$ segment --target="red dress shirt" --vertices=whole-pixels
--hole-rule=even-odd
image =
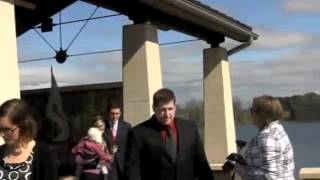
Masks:
[[[174,141],[176,144],[177,146],[178,144],[178,131],[177,129],[175,120],[174,120],[167,126],[172,129]],[[163,138],[164,142],[167,140],[167,135],[168,137],[166,129],[163,129],[161,132],[162,140]]]

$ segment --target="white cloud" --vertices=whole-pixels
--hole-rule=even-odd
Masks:
[[[300,12],[315,13],[319,13],[320,11],[320,1],[318,0],[287,0],[283,5],[283,9],[288,12]]]
[[[254,50],[264,51],[267,50],[279,50],[289,48],[298,48],[311,46],[319,42],[319,36],[314,34],[299,32],[294,32],[278,31],[270,29],[262,28],[253,28],[253,31],[257,33],[260,37],[258,39],[253,41],[251,46],[247,49]],[[220,46],[224,47],[229,50],[242,44],[238,42],[228,38],[226,38],[225,42]]]
[[[232,83],[233,95],[237,97],[248,106],[253,97],[264,94],[268,94],[276,96],[291,96],[297,94],[304,94],[308,92],[315,92],[320,93],[320,53],[319,49],[312,49],[306,50],[302,48],[298,50],[287,52],[290,54],[282,54],[278,57],[275,57],[268,61],[246,61],[234,59],[231,62]],[[173,89],[177,94],[179,102],[183,104],[187,101],[193,98],[198,99],[202,99],[203,92],[202,75],[202,55],[187,59],[181,58],[169,59],[163,63],[163,67],[165,86]]]
[[[276,96],[290,96],[296,94],[304,94],[311,91],[319,93],[320,85],[320,79],[318,78],[320,75],[320,60],[319,62],[320,53],[316,50],[311,50],[307,51],[298,51],[291,54],[276,58],[271,61],[263,62],[254,62],[250,61],[244,62],[244,61],[232,63],[232,67],[233,93],[244,101],[250,101],[255,96],[266,94],[270,94]]]
[[[320,85],[320,62],[319,60],[320,52],[317,48],[312,50],[304,50],[294,51],[290,54],[283,55],[275,58],[269,61],[238,61],[234,58],[231,64],[233,95],[238,97],[244,102],[250,102],[253,97],[264,94],[269,94],[277,96],[290,96],[296,94],[303,94],[311,91],[319,93]],[[173,89],[176,93],[178,98],[178,102],[182,104],[191,99],[202,99],[203,92],[202,81],[203,74],[202,69],[202,55],[194,52],[192,57],[187,58],[181,53],[181,57],[177,57],[179,53],[169,48],[173,55],[166,51],[168,59],[162,59],[162,67],[164,83],[165,86]],[[115,64],[109,62],[107,57],[101,56],[101,58],[85,59],[76,65],[72,64],[62,65],[54,65],[54,72],[59,86],[102,83],[121,80],[121,59],[117,61],[116,57],[112,60]],[[45,88],[50,87],[50,65],[40,65],[36,66],[28,65],[28,67],[20,67],[21,84],[23,89],[28,89]],[[99,67],[107,68],[100,71]],[[180,50],[185,49],[181,46]],[[89,76],[87,72],[91,72]]]
[[[165,61],[166,60],[173,60],[179,58],[188,58],[188,57],[203,53],[203,49],[207,48],[210,46],[203,41],[194,41],[196,42],[191,42],[182,44],[170,45],[162,46],[160,47],[161,59]]]
[[[54,61],[51,63],[39,63],[39,62],[20,64],[19,70],[20,69],[21,88],[25,90],[26,89],[31,89],[46,88],[50,87],[50,64],[53,64],[53,68],[56,79],[59,86],[63,86],[80,85],[98,83],[103,83],[115,81],[119,81],[121,78],[121,65],[122,67],[121,59],[115,55],[110,56],[101,54],[102,55],[88,56],[84,56],[76,58],[71,58],[67,60],[65,64],[58,64]]]
[[[162,71],[164,86],[172,89],[176,93],[177,99],[177,104],[185,104],[188,100],[193,99],[202,99],[202,79],[203,75],[202,70],[202,57],[203,49],[209,46],[205,43],[200,41],[187,44],[172,46],[166,46],[161,49],[162,67]]]
[[[295,47],[299,47],[303,46],[310,45],[316,41],[316,37],[311,34],[304,33],[298,32],[287,32],[283,31],[283,32],[276,31],[264,29],[255,29],[255,30],[259,35],[260,36],[258,40],[254,41],[252,47],[249,48],[251,49],[270,50],[275,49],[290,48]]]

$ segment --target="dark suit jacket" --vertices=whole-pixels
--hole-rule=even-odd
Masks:
[[[161,135],[161,126],[153,115],[150,119],[136,126],[130,131],[128,139],[128,147],[127,151],[125,172],[127,180],[195,180],[196,178],[199,180],[213,180],[213,173],[208,164],[201,140],[200,139],[195,123],[191,121],[186,121],[176,117],[176,125],[178,133],[178,153],[176,161],[173,161],[168,154],[165,148]]]
[[[117,136],[117,140],[118,150],[115,156],[114,162],[112,163],[116,163],[116,167],[122,172],[119,173],[123,173],[124,167],[124,163],[127,145],[127,139],[128,133],[131,128],[131,126],[129,123],[122,120],[119,120],[118,123]],[[106,129],[104,134],[104,138],[107,143],[109,150],[110,153],[111,151],[111,142],[110,144],[112,137],[112,130],[111,130],[108,122],[106,120]]]

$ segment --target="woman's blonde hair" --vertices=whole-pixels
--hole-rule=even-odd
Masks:
[[[93,127],[99,128],[103,126],[105,126],[105,124],[104,120],[102,116],[95,116],[94,119],[93,123]]]
[[[284,116],[284,111],[282,106],[278,99],[275,98],[275,97],[268,95],[261,95],[263,96],[256,97],[253,99],[253,103],[252,107],[251,112],[258,116],[259,119],[267,121],[273,121],[282,119]]]

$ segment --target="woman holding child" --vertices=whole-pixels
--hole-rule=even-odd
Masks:
[[[109,153],[105,143],[103,139],[102,135],[104,128],[103,121],[96,121],[93,127],[89,129],[86,137],[82,139],[76,147],[72,149],[72,152],[75,156],[76,162],[81,165],[80,180],[103,180],[108,172],[108,166],[111,162],[113,158]]]

